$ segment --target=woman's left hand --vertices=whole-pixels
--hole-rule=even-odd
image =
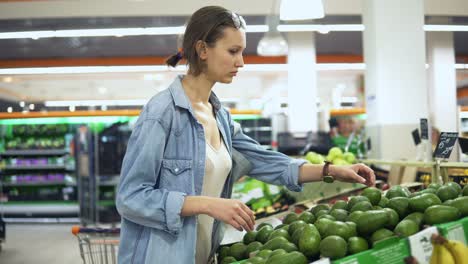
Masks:
[[[329,174],[339,181],[345,182],[358,183],[366,184],[368,186],[375,186],[375,175],[373,170],[367,166],[361,163],[358,164],[355,164],[347,166],[342,166],[330,165]]]

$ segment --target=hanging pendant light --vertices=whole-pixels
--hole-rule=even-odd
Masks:
[[[284,56],[288,54],[288,45],[286,40],[281,34],[278,30],[279,21],[279,17],[275,11],[277,8],[277,1],[273,1],[272,12],[266,18],[266,24],[268,25],[269,29],[262,38],[259,42],[257,48],[257,53],[261,56]]]

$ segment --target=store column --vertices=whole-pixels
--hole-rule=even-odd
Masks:
[[[316,61],[315,39],[313,32],[291,32],[287,34],[288,40],[288,56],[287,60],[288,74],[288,110],[289,131],[294,134],[312,131],[317,131],[318,127],[317,106],[317,84]]]
[[[433,126],[441,132],[456,132],[458,123],[457,116],[456,80],[455,59],[453,36],[453,32],[426,32],[427,44],[427,55],[429,67],[428,72],[429,101],[430,117]],[[451,159],[456,160],[458,156],[458,151],[452,151]]]
[[[396,159],[408,158],[413,160],[416,156],[416,149],[411,138],[411,131],[419,127],[419,118],[428,118],[428,99],[426,83],[425,62],[425,37],[423,28],[424,22],[424,0],[400,0],[384,1],[364,0],[363,5],[363,19],[365,30],[363,34],[364,48],[364,58],[366,66],[365,82],[366,88],[367,133],[371,138],[372,151],[370,156],[375,158]]]

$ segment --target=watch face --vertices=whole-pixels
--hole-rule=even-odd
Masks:
[[[331,183],[334,182],[334,178],[331,176],[324,176],[323,179],[323,181],[327,183]]]

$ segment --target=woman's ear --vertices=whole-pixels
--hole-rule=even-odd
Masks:
[[[207,47],[205,42],[201,40],[198,40],[196,44],[196,48],[195,46],[198,55],[201,60],[206,60],[207,58]]]

